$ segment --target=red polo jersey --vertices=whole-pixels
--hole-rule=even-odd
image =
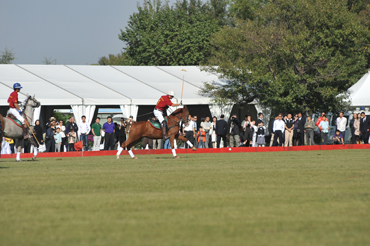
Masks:
[[[171,107],[173,103],[171,101],[168,95],[165,95],[161,97],[158,101],[155,107],[155,109],[160,109],[158,110],[165,111],[170,105]]]
[[[18,103],[18,93],[15,91],[11,93],[8,99],[9,107],[11,108],[15,108],[14,104],[17,103]]]

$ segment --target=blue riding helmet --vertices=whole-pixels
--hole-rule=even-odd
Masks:
[[[13,89],[22,89],[23,88],[20,83],[16,83],[13,85]]]

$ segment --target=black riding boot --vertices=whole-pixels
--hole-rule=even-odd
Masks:
[[[169,138],[169,136],[167,134],[167,130],[166,121],[163,121],[161,125],[162,130],[163,134],[163,139],[165,140]]]

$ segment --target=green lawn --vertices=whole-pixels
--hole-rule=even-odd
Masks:
[[[51,246],[62,245],[207,245],[286,245],[370,245],[370,171],[369,150],[342,150],[331,151],[218,154],[184,154],[176,161],[169,155],[139,155],[139,160],[130,160],[128,156],[122,156],[120,160],[114,160],[115,156],[100,157],[40,159],[36,162],[24,161],[20,163],[7,159],[0,159],[0,246],[23,245]]]

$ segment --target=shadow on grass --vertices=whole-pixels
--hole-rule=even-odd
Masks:
[[[0,165],[0,169],[9,169],[11,167],[1,167]]]

